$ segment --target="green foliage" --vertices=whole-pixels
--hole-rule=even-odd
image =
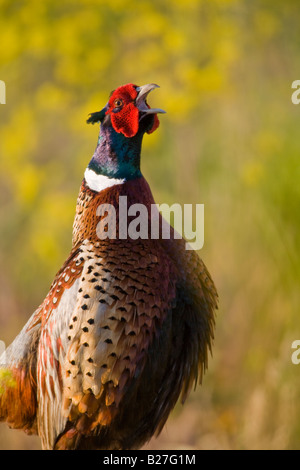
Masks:
[[[180,442],[196,448],[299,448],[299,372],[290,359],[292,341],[299,338],[300,262],[299,108],[291,103],[291,82],[299,77],[299,7],[296,1],[198,0],[134,0],[24,1],[0,0],[0,79],[6,82],[8,104],[0,106],[0,265],[5,268],[0,271],[0,330],[6,342],[13,337],[46,294],[53,277],[68,254],[76,198],[83,173],[97,143],[97,128],[86,124],[89,113],[101,110],[111,90],[124,83],[157,83],[162,87],[150,97],[151,105],[166,109],[168,114],[161,117],[161,129],[145,138],[142,167],[158,203],[205,203],[205,245],[201,253],[215,280],[221,297],[214,353],[202,388],[184,407],[184,424],[176,414],[167,429],[181,428]],[[169,449],[170,440],[163,443]]]

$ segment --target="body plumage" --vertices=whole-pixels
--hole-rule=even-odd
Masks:
[[[163,110],[150,108],[146,100],[147,95],[156,85],[141,87],[129,84],[114,91],[103,111],[91,115],[90,122],[101,122],[99,141],[81,186],[77,202],[71,253],[54,280],[46,298],[5,353],[5,367],[11,370],[15,380],[15,386],[7,388],[0,397],[0,419],[6,421],[13,427],[40,434],[43,449],[126,449],[139,448],[156,433],[161,430],[181,394],[183,402],[194,383],[201,380],[212,345],[217,294],[214,284],[204,264],[195,251],[185,249],[185,240],[174,237],[174,229],[170,230],[170,239],[151,239],[151,205],[155,204],[150,188],[140,171],[140,154],[143,134],[154,132],[159,123],[157,114]],[[118,217],[120,196],[126,196],[128,207],[139,202],[149,210],[148,238],[136,239],[117,237],[113,239],[97,237],[97,227],[101,218],[97,212],[99,205],[108,204],[113,207]]]

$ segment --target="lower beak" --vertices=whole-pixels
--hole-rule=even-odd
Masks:
[[[139,87],[137,87],[136,90],[138,93],[136,100],[136,105],[139,110],[141,112],[149,114],[166,113],[167,112],[159,108],[150,108],[146,103],[146,99],[148,95],[153,89],[158,88],[159,88],[159,86],[155,84],[149,84]]]

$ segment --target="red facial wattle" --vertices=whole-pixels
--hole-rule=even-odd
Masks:
[[[135,107],[133,103],[129,103],[128,105],[117,113],[111,112],[111,120],[113,128],[119,133],[123,133],[127,137],[133,137],[138,132],[139,124],[139,110]]]
[[[116,132],[121,133],[129,138],[135,136],[139,129],[140,111],[136,105],[135,101],[138,95],[137,86],[132,84],[127,84],[116,89],[112,94],[108,103],[108,109],[105,113],[110,115],[112,125]],[[159,127],[159,120],[156,114],[153,114],[153,124],[151,128],[147,130],[148,135],[153,132]],[[148,109],[151,109],[149,105],[145,103]],[[117,106],[121,103],[120,107]]]
[[[106,114],[110,114],[111,118],[112,125],[116,132],[123,133],[127,137],[133,137],[138,132],[139,120],[139,111],[133,103],[137,96],[136,86],[132,84],[127,84],[116,89],[112,94],[110,98],[108,103],[109,107]],[[116,109],[115,102],[118,100],[122,102],[122,107],[119,111],[117,107]]]

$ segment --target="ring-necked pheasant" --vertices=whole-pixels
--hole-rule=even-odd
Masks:
[[[54,280],[47,296],[0,360],[13,374],[15,386],[8,386],[0,396],[0,419],[8,422],[11,427],[22,429],[29,433],[39,433],[44,449],[124,449],[139,448],[154,434],[161,430],[180,395],[184,401],[193,384],[200,380],[206,367],[214,329],[214,312],[217,307],[217,293],[213,282],[204,264],[195,251],[186,250],[184,239],[175,239],[172,227],[170,239],[132,238],[124,236],[117,217],[116,237],[111,239],[98,232],[101,216],[97,210],[101,204],[111,204],[118,215],[120,196],[127,196],[128,207],[136,203],[142,204],[149,209],[154,202],[150,189],[140,170],[140,155],[143,135],[154,131],[159,125],[157,114],[164,111],[150,108],[146,100],[149,92],[158,86],[153,84],[140,86],[129,84],[115,89],[103,111],[91,114],[88,123],[101,122],[97,148],[85,172],[78,199],[73,230],[73,240],[71,253]]]

